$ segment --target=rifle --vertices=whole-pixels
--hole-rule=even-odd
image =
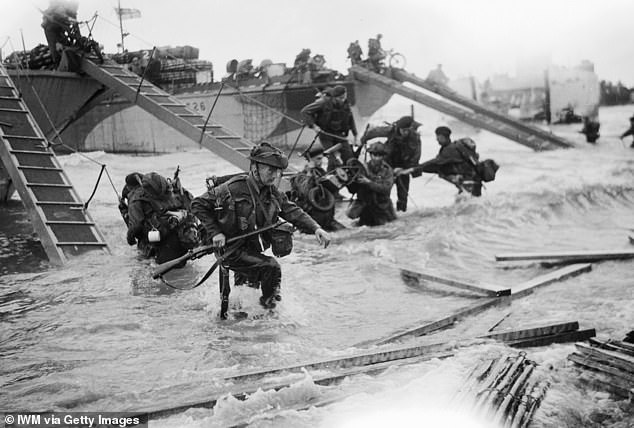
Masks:
[[[360,142],[360,144],[356,151],[354,153],[354,158],[358,159],[361,151],[363,147],[366,144]],[[370,125],[369,123],[367,124],[363,134],[361,138],[362,141],[369,129]]]
[[[188,251],[188,253],[180,257],[161,264],[153,271],[152,276],[153,279],[157,279],[161,277],[166,273],[172,270],[185,261],[198,259],[206,255],[214,253],[218,248],[216,245],[208,244]],[[231,238],[226,241],[226,244],[230,244],[239,240],[253,236],[272,229],[284,223],[284,222],[280,220],[274,224]],[[216,267],[219,261],[218,260],[214,267]]]
[[[177,190],[179,194],[183,195],[183,190],[180,181],[179,177],[180,167],[178,164],[172,180],[172,184],[173,190]]]

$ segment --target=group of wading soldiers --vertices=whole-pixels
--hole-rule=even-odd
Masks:
[[[254,147],[250,154],[249,172],[216,178],[209,183],[207,192],[195,198],[180,185],[177,172],[171,181],[156,173],[128,175],[119,208],[128,226],[127,240],[130,245],[137,245],[143,254],[162,263],[182,256],[201,242],[216,247],[223,266],[236,274],[236,281],[261,289],[260,304],[266,308],[272,308],[280,301],[281,269],[275,257],[289,254],[292,248],[292,231],[288,223],[305,233],[314,234],[318,242],[326,248],[331,240],[329,233],[345,227],[334,219],[336,199],[340,199],[339,190],[345,188],[353,195],[346,213],[360,225],[378,226],[396,219],[396,211],[406,211],[410,177],[418,177],[424,172],[437,174],[454,184],[461,191],[480,197],[483,176],[474,143],[470,138],[451,142],[451,130],[445,126],[436,128],[436,138],[441,147],[436,157],[420,164],[421,148],[420,135],[417,130],[421,124],[408,115],[391,123],[367,129],[357,145],[358,134],[344,86],[337,86],[327,90],[314,102],[304,107],[301,112],[306,126],[315,129],[317,137],[303,155],[307,162],[304,169],[290,179],[291,191],[280,191],[282,172],[288,167],[288,157],[281,151],[265,141]],[[395,184],[397,196],[396,210],[389,195]],[[360,153],[365,146],[366,163],[359,160]],[[274,256],[263,254],[270,247]],[[323,163],[326,156],[329,165],[324,170]],[[349,133],[353,135],[353,146],[348,140]],[[281,217],[286,223],[279,224]]]

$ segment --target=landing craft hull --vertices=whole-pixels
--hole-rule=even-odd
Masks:
[[[55,138],[58,131],[62,142],[78,151],[103,151],[117,153],[166,153],[199,148],[198,144],[163,123],[139,107],[132,104],[88,77],[74,74],[45,71],[29,72],[29,79],[19,79],[18,84],[37,121],[50,139]],[[241,83],[239,88],[224,86],[212,113],[210,123],[220,123],[234,132],[253,141],[268,140],[281,147],[291,147],[295,142],[301,130],[300,109],[314,101],[320,89],[338,84],[346,85],[355,120],[360,129],[378,109],[387,103],[392,94],[380,88],[354,80],[339,80],[310,84],[267,84],[249,82]],[[208,115],[220,89],[219,82],[179,90],[173,94],[191,108],[203,115]],[[307,146],[314,137],[314,132],[302,132],[298,147]],[[55,150],[60,152],[69,151],[60,146]]]

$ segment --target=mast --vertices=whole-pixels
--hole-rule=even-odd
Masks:
[[[124,35],[122,23],[122,16],[121,5],[120,0],[118,0],[118,13],[120,26],[121,42],[121,49],[123,54],[125,52],[124,43]]]

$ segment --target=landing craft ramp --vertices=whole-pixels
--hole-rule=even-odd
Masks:
[[[169,126],[180,132],[244,171],[248,171],[250,163],[248,157],[253,145],[249,140],[237,135],[218,123],[209,123],[205,125],[207,118],[193,111],[177,99],[149,82],[143,81],[141,77],[117,64],[108,64],[98,65],[85,57],[82,61],[82,71],[128,100],[137,105]]]
[[[96,249],[107,250],[107,245],[92,219],[84,209],[81,201],[40,129],[2,64],[0,64],[0,159],[2,166],[12,185],[16,188],[25,207],[29,213],[35,230],[50,261],[55,264],[64,264],[69,256]]]
[[[538,128],[528,125],[509,116],[495,112],[465,97],[461,96],[450,89],[429,82],[403,70],[397,69],[391,69],[391,77],[376,73],[359,66],[352,66],[349,71],[356,79],[373,84],[413,100],[433,109],[452,116],[470,125],[484,129],[536,150],[545,150],[574,147],[573,143]],[[413,89],[404,85],[403,82],[408,82],[443,98],[441,99],[429,95],[417,89]]]

